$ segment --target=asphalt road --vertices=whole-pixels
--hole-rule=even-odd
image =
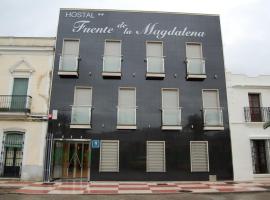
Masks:
[[[167,200],[165,199],[172,200],[179,200],[177,199],[186,200],[270,200],[270,192],[260,192],[258,193],[241,193],[219,194],[191,194],[187,193],[179,194],[175,194],[167,195],[169,194],[153,195],[26,195],[14,194],[10,194],[0,193],[0,200]]]

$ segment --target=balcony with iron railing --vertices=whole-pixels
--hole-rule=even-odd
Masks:
[[[147,66],[147,70],[146,77],[159,78],[164,78],[165,76],[164,61],[164,57],[153,56],[149,56],[146,58]]]
[[[162,130],[180,130],[182,129],[181,122],[181,108],[163,108],[162,111]]]
[[[187,79],[204,79],[206,78],[205,63],[205,59],[203,58],[186,58],[187,72]]]
[[[136,129],[136,106],[135,108],[131,107],[119,107],[118,105],[117,110],[117,129]]]
[[[121,77],[121,68],[122,56],[108,55],[104,55],[103,58],[103,67],[102,76],[104,77],[106,76]]]
[[[224,130],[223,119],[223,112],[222,108],[218,107],[219,108],[203,108],[203,112],[204,126],[204,130]]]
[[[245,122],[263,122],[270,121],[270,107],[244,107],[244,110]]]
[[[63,76],[78,76],[79,68],[78,70],[79,62],[79,57],[74,55],[61,55],[60,57],[59,64],[59,68],[58,75]]]
[[[30,113],[31,111],[32,96],[22,95],[0,95],[0,115],[6,115],[4,116],[11,115],[26,115]]]
[[[78,105],[72,105],[71,114],[71,119],[70,128],[91,128],[91,117],[92,107],[87,105],[86,106]]]

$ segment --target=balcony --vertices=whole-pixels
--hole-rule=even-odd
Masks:
[[[165,108],[167,109],[162,109],[162,130],[180,130],[182,129],[181,122],[181,108]]]
[[[146,77],[151,78],[163,78],[165,77],[164,62],[164,57],[160,57],[148,56],[146,60],[147,64],[147,70]]]
[[[85,106],[73,105],[72,108],[71,117],[71,121],[70,128],[91,128],[91,113],[92,107],[90,106]]]
[[[103,58],[103,69],[102,76],[105,77],[121,77],[121,68],[122,56],[116,56],[104,55]]]
[[[63,77],[68,76],[74,77],[78,77],[78,73],[79,57],[74,55],[63,55],[65,56],[60,56],[59,64],[59,68],[58,75]]]
[[[270,107],[244,107],[245,122],[265,122],[270,120]]]
[[[223,119],[223,113],[222,108],[204,108],[203,110],[204,126],[204,130],[224,130]]]
[[[187,69],[187,79],[204,79],[208,76],[206,76],[205,67],[205,59],[203,58],[188,58],[186,59]]]
[[[117,110],[117,129],[136,129],[136,108],[128,108],[118,107]]]
[[[31,111],[32,96],[21,95],[0,95],[0,115],[3,116],[27,116]]]

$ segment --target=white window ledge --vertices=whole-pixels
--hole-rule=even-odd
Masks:
[[[0,118],[6,118],[13,117],[11,118],[15,117],[22,118],[29,117],[30,115],[30,113],[26,112],[0,112]]]
[[[187,79],[203,79],[207,78],[206,74],[188,74],[187,77]]]
[[[261,179],[265,178],[269,179],[270,178],[270,174],[268,173],[266,174],[253,174],[254,179]]]
[[[182,130],[182,126],[162,126],[161,129],[164,130]]]
[[[135,125],[117,125],[117,129],[121,130],[124,129],[129,129],[133,130],[137,129],[137,126]]]
[[[105,77],[121,77],[121,72],[102,72],[102,76]]]
[[[78,72],[76,71],[58,71],[58,75],[61,76],[74,76],[78,77]]]
[[[224,127],[222,126],[206,126],[202,129],[205,130],[224,130]]]
[[[146,77],[159,78],[164,78],[165,77],[165,73],[151,73],[147,72],[146,75]]]
[[[70,128],[77,129],[91,129],[91,125],[90,124],[82,125],[76,125],[78,124],[74,125],[76,124],[72,124],[71,123]]]

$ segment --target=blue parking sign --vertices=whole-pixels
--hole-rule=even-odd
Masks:
[[[92,148],[95,149],[100,148],[100,140],[92,140]]]

